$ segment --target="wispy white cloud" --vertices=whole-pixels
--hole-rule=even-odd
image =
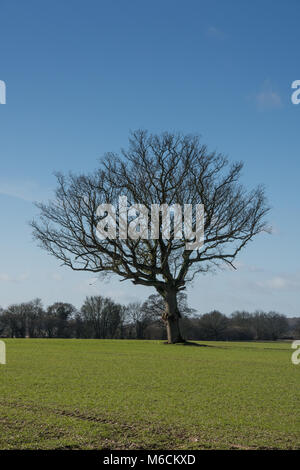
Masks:
[[[63,277],[63,276],[57,273],[51,273],[50,275],[50,279],[56,281],[62,281]]]
[[[10,282],[17,283],[25,281],[29,279],[29,275],[26,273],[16,276],[12,276],[6,273],[0,273],[0,282]]]
[[[278,225],[274,224],[276,223],[271,223],[271,231],[272,235],[279,235],[281,234],[281,230]]]
[[[269,279],[261,280],[262,281],[257,281],[257,286],[262,287],[262,288],[274,291],[289,291],[300,290],[300,276],[298,275],[293,275],[295,276],[289,275],[282,275],[280,276],[275,276]]]
[[[40,186],[36,181],[24,180],[18,180],[12,181],[8,180],[0,179],[0,194],[9,196],[24,200],[25,201],[32,202],[36,200],[41,200],[46,198],[49,192],[45,189]]]
[[[265,91],[258,93],[256,97],[257,107],[261,110],[278,108],[281,107],[282,103],[281,98],[277,92],[273,91],[269,90],[271,91]]]
[[[235,271],[235,269],[239,271],[255,273],[261,273],[265,271],[265,270],[263,267],[255,265],[252,265],[237,261],[235,262],[236,261],[233,262],[234,268],[228,265],[225,265],[223,268],[224,271]]]
[[[225,38],[225,35],[223,31],[216,27],[212,25],[206,29],[206,34],[208,37],[221,40]]]
[[[251,96],[254,100],[256,106],[259,111],[264,111],[281,108],[282,106],[282,100],[280,95],[278,91],[277,92],[271,82],[268,80],[263,83],[263,84],[260,90]]]

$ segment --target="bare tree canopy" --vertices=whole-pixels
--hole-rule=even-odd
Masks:
[[[81,315],[86,322],[92,326],[95,334],[95,338],[102,338],[113,337],[120,323],[123,308],[120,304],[115,304],[112,299],[100,296],[91,296],[86,298],[81,308]]]
[[[41,300],[37,298],[31,301],[11,305],[4,309],[0,308],[0,337],[23,338],[88,338],[145,339],[164,340],[166,336],[165,326],[162,320],[165,310],[163,298],[158,294],[152,294],[143,302],[132,302],[126,305],[117,304],[109,298],[98,296],[86,297],[79,311],[70,304],[62,302],[56,302],[45,309]],[[180,328],[189,340],[240,341],[259,340],[300,339],[300,319],[296,317],[288,317],[273,311],[267,312],[260,310],[251,313],[246,311],[235,311],[228,317],[216,310],[200,315],[187,305],[187,295],[182,290],[177,297],[178,307],[182,316]]]
[[[163,298],[166,306],[163,318],[166,323],[169,342],[182,341],[179,326],[180,313],[177,303],[177,295],[196,274],[206,272],[225,263],[232,266],[237,255],[244,246],[258,234],[268,229],[264,218],[269,209],[261,186],[249,192],[239,182],[242,166],[241,162],[230,164],[222,154],[208,151],[197,136],[166,133],[159,135],[149,135],[145,130],[131,133],[128,150],[122,150],[120,155],[113,153],[106,154],[95,172],[89,175],[57,175],[58,183],[55,199],[47,204],[38,204],[41,220],[32,222],[35,237],[43,248],[74,270],[82,270],[105,274],[113,273],[136,284],[154,287]],[[169,239],[165,239],[160,222],[158,238],[108,238],[100,240],[96,230],[100,218],[96,209],[102,204],[111,204],[117,207],[121,196],[126,196],[129,205],[143,204],[150,213],[152,204],[165,205],[203,204],[205,213],[204,226],[204,243],[201,248],[192,250],[186,248],[187,238],[178,239],[172,226]],[[119,236],[123,228],[117,218],[117,232]],[[193,213],[192,230],[196,230],[196,217]]]

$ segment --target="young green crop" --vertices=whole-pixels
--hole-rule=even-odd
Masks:
[[[7,350],[7,365],[0,365],[0,449],[169,449],[300,449],[300,423],[299,414],[300,392],[300,367],[291,363],[290,343],[242,343],[216,342],[198,343],[204,346],[167,345],[157,341],[22,339],[5,339]]]

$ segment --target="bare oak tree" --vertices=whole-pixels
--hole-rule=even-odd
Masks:
[[[263,188],[259,187],[249,192],[239,182],[242,163],[229,164],[228,160],[221,153],[209,152],[196,136],[167,133],[160,135],[149,135],[145,130],[131,133],[128,150],[122,150],[121,154],[107,153],[101,161],[98,169],[90,175],[57,175],[58,183],[55,199],[47,204],[38,204],[41,220],[32,222],[35,237],[43,248],[74,270],[80,270],[106,274],[113,273],[138,285],[153,286],[162,297],[165,303],[163,318],[166,325],[169,343],[181,342],[180,323],[181,314],[178,307],[177,296],[196,275],[226,264],[234,267],[233,263],[240,250],[259,233],[268,230],[264,217],[268,211]],[[126,196],[129,205],[142,204],[151,212],[151,204],[166,205],[203,204],[205,209],[204,242],[202,248],[191,250],[186,248],[187,237],[176,238],[173,224],[168,240],[164,237],[160,215],[158,238],[119,238],[100,240],[96,230],[100,217],[96,214],[99,204],[112,204],[117,208],[119,196]],[[196,219],[193,213],[192,228],[195,229]],[[119,229],[117,216],[117,234]]]

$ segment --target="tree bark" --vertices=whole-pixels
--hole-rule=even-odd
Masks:
[[[185,342],[185,341],[182,337],[180,330],[180,320],[181,316],[178,308],[177,301],[177,292],[172,289],[168,291],[164,294],[165,302],[165,311],[163,316],[163,320],[165,321],[167,332],[168,343],[171,344]]]

